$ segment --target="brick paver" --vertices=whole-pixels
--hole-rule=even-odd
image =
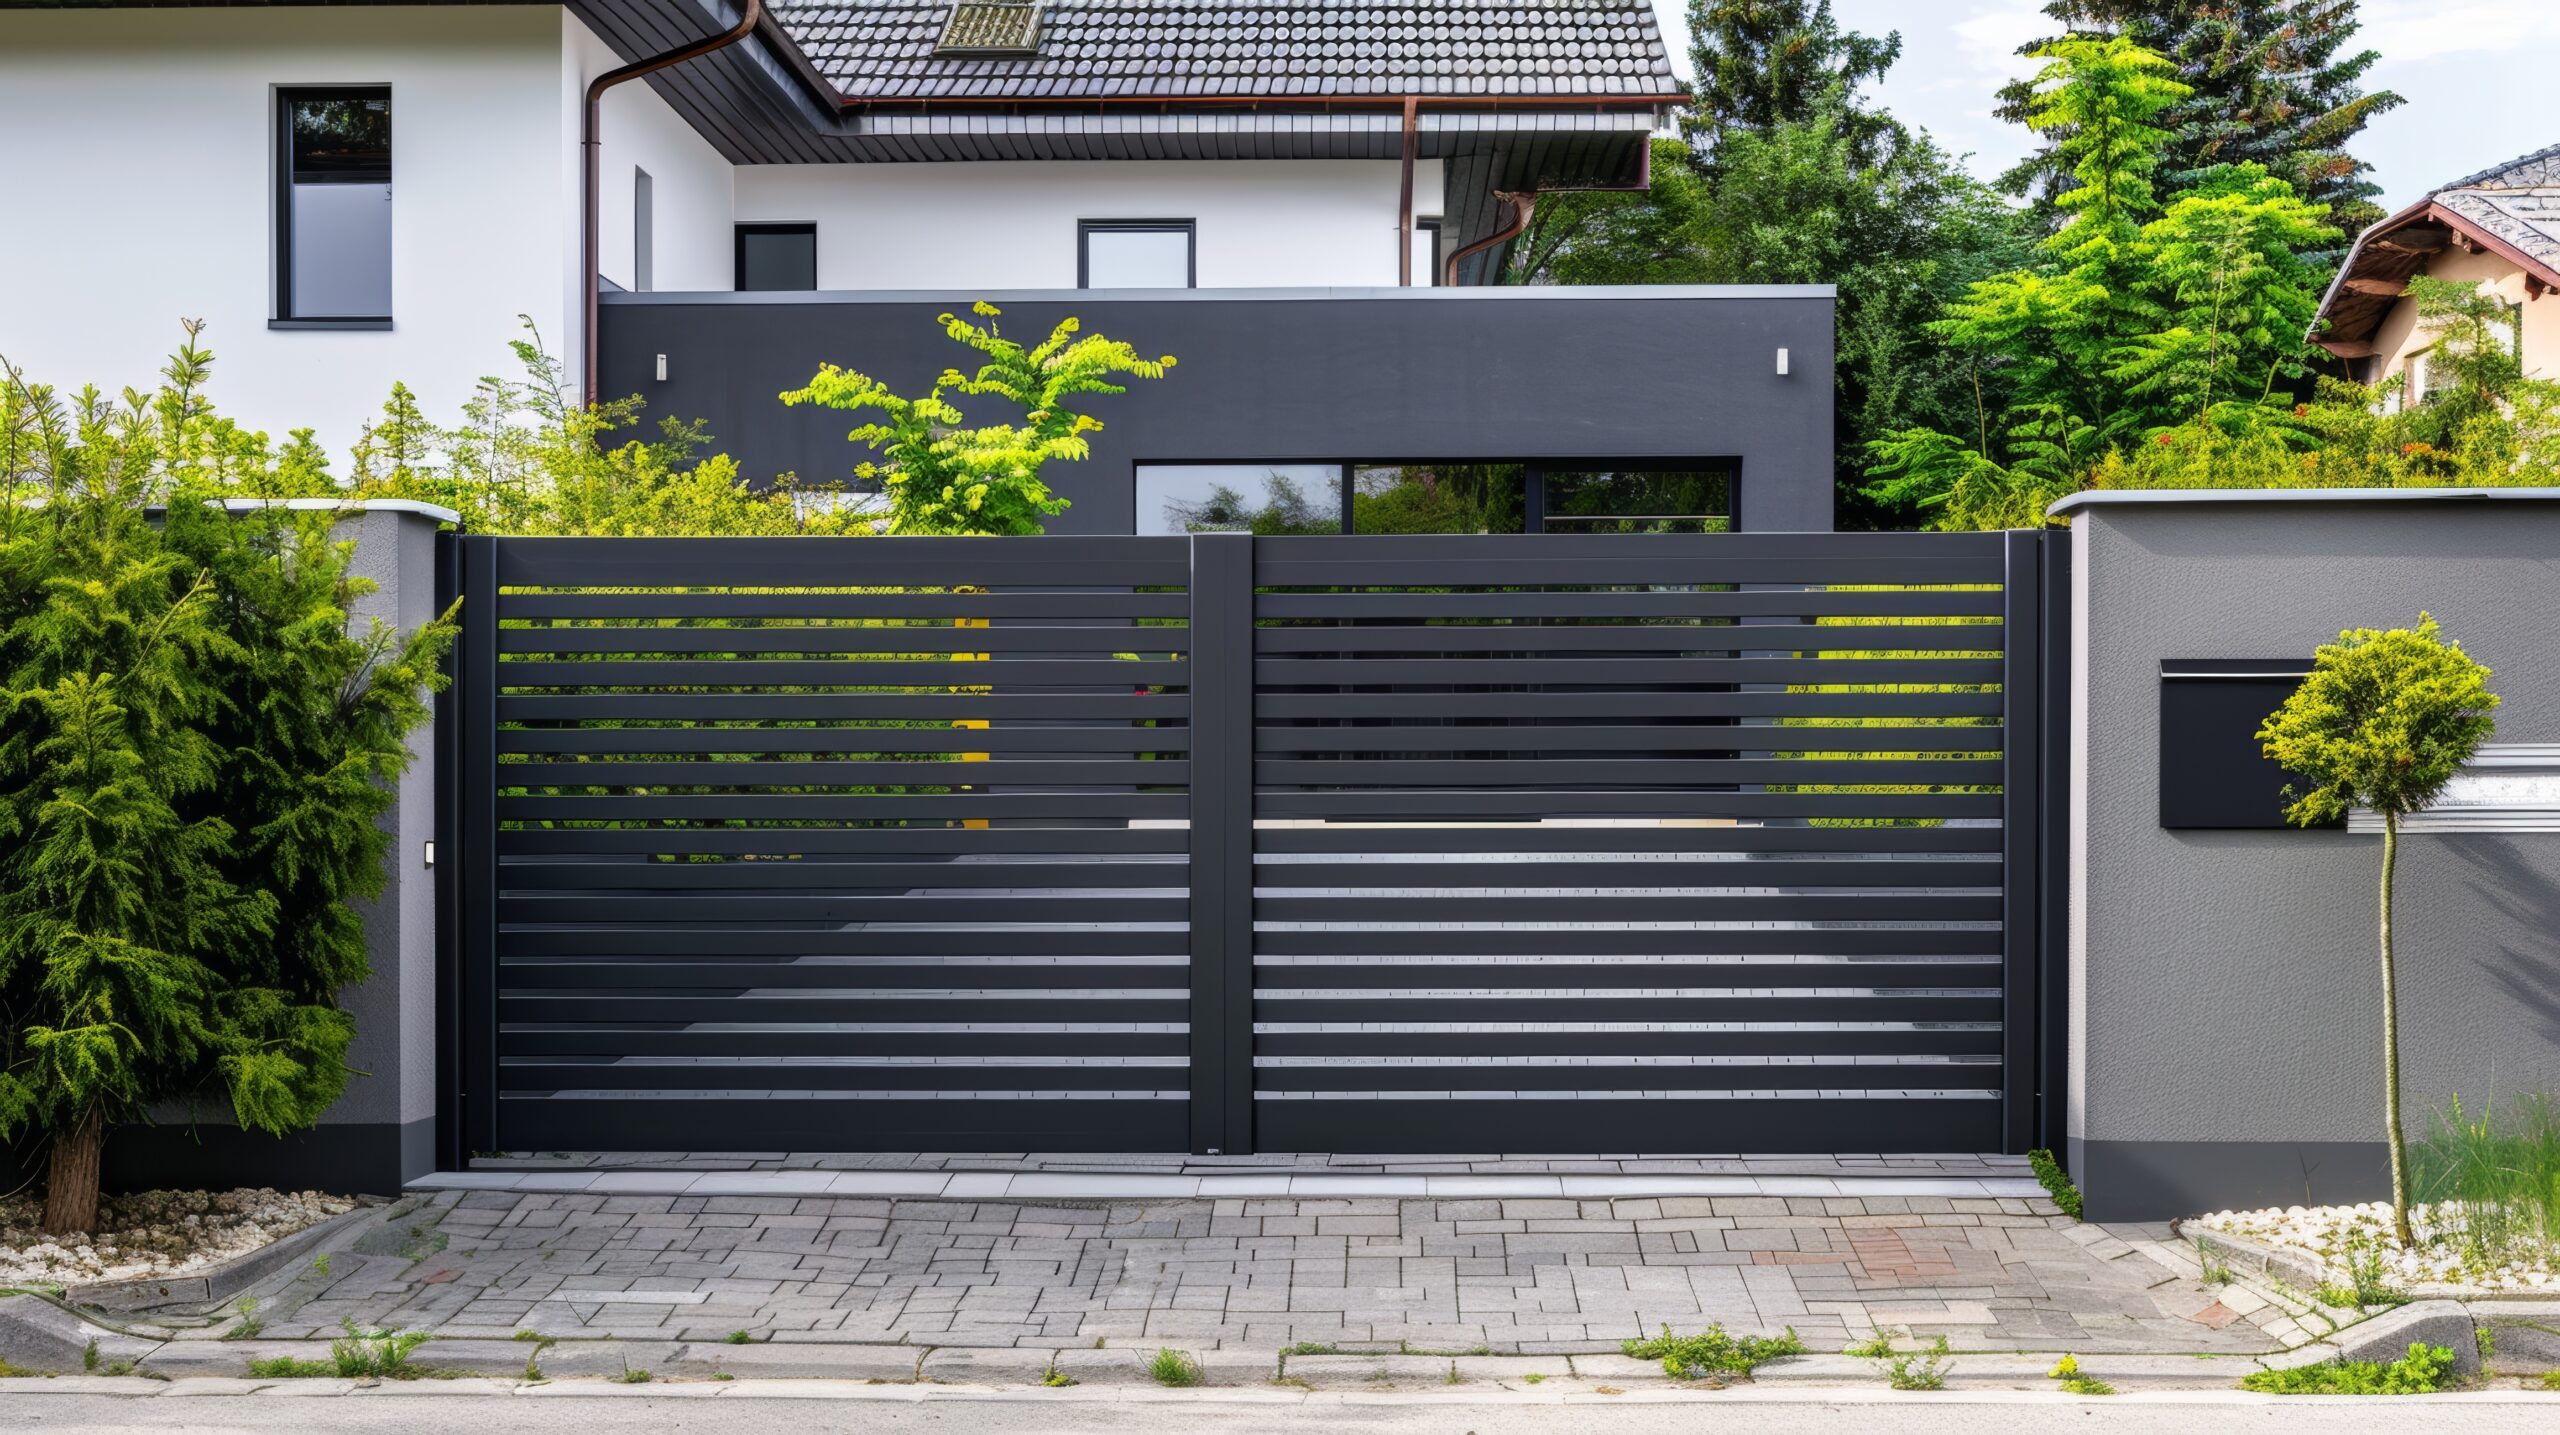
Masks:
[[[2247,1352],[2273,1349],[2285,1311],[2236,1312],[2159,1229],[2080,1226],[2036,1199],[1919,1197],[1670,1197],[1612,1200],[1207,1199],[1057,1203],[443,1191],[397,1203],[326,1263],[272,1281],[258,1312],[273,1338],[332,1334],[342,1320],[461,1337],[542,1334],[702,1341],[743,1330],[759,1340],[1069,1348],[1154,1342],[1264,1350],[1306,1341],[1359,1349],[1548,1353],[1604,1350],[1663,1325],[1772,1333],[1792,1325],[1815,1350],[1835,1349],[1884,1327],[1947,1336],[1958,1349]]]

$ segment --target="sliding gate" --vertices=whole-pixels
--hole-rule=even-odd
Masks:
[[[2037,1136],[2039,968],[2041,649],[2037,534],[928,539],[465,539],[459,806],[463,1135],[472,1149],[706,1150],[1981,1151],[2021,1149]]]

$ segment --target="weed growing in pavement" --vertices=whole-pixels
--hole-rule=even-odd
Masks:
[[[752,1337],[749,1332],[743,1329],[733,1331],[724,1338],[725,1343],[733,1345],[744,1345],[752,1343]]]
[[[1715,1374],[1749,1375],[1758,1365],[1777,1358],[1804,1353],[1806,1348],[1791,1326],[1780,1337],[1732,1336],[1718,1323],[1693,1336],[1675,1336],[1666,1323],[1659,1336],[1651,1339],[1627,1339],[1621,1349],[1630,1358],[1659,1360],[1673,1378],[1696,1379]]]
[[[2345,1263],[2347,1282],[2324,1284],[2316,1294],[2321,1303],[2335,1307],[2355,1309],[2396,1306],[2407,1303],[2410,1297],[2391,1283],[2387,1275],[2387,1257],[2379,1246],[2371,1242],[2360,1242],[2350,1251]]]
[[[2484,1368],[2494,1358],[2495,1350],[2494,1327],[2488,1324],[2481,1324],[2475,1327],[2475,1343],[2477,1351]]]
[[[2334,1361],[2294,1368],[2256,1371],[2242,1378],[2241,1389],[2261,1393],[2379,1395],[2431,1393],[2443,1389],[2455,1362],[2451,1348],[2412,1343],[2405,1358],[2387,1364],[2369,1361]]]
[[[2553,1391],[2560,1391],[2560,1369],[2543,1372],[2540,1381],[2542,1388]]]
[[[328,1277],[331,1269],[329,1252],[322,1252],[313,1259],[310,1269],[319,1276]]]
[[[1932,1338],[1928,1346],[1919,1351],[1889,1355],[1878,1358],[1891,1388],[1906,1391],[1935,1391],[1945,1389],[1945,1376],[1953,1366],[1947,1359],[1949,1344],[1944,1334]]]
[[[1879,1328],[1867,1341],[1850,1344],[1844,1347],[1842,1354],[1854,1357],[1872,1359],[1888,1358],[1892,1353],[1893,1333]]]
[[[83,1370],[87,1373],[96,1373],[100,1364],[100,1353],[98,1340],[93,1337],[85,1345],[82,1356]]]
[[[254,1297],[244,1297],[237,1305],[238,1321],[224,1333],[221,1339],[230,1340],[255,1339],[264,1330],[264,1322],[256,1314],[259,1303]]]
[[[2058,1382],[2063,1391],[2078,1395],[2099,1396],[2116,1394],[2115,1388],[2103,1381],[2084,1374],[2075,1356],[2067,1352],[2048,1373],[2048,1377]]]
[[[625,1372],[619,1379],[619,1383],[632,1384],[649,1384],[654,1378],[653,1371],[644,1367],[626,1368]]]
[[[1045,1372],[1042,1381],[1043,1385],[1050,1388],[1062,1388],[1074,1385],[1078,1383],[1063,1371],[1053,1366]]]
[[[335,1374],[347,1378],[375,1377],[401,1379],[414,1378],[427,1372],[408,1363],[409,1355],[432,1338],[428,1333],[361,1329],[349,1318],[342,1320],[343,1338],[331,1342],[330,1351]]]
[[[1542,1373],[1533,1373],[1524,1374],[1522,1378],[1523,1382],[1533,1386],[1544,1382],[1548,1377]]]
[[[2050,1149],[2038,1149],[2028,1153],[2032,1174],[2046,1190],[2060,1212],[2076,1220],[2081,1218],[2083,1204],[2082,1194],[2062,1169],[2058,1161]]]
[[[1452,1360],[1445,1374],[1444,1384],[1453,1386],[1461,1383],[1461,1377],[1454,1360]]]
[[[1299,1342],[1283,1348],[1280,1353],[1284,1356],[1307,1356],[1330,1355],[1339,1353],[1338,1348],[1332,1344],[1315,1342]]]
[[[732,1373],[721,1371],[713,1373],[709,1378],[716,1382],[724,1382],[733,1381],[736,1377]]]
[[[1200,1384],[1203,1378],[1199,1362],[1189,1354],[1168,1348],[1159,1350],[1151,1360],[1148,1368],[1150,1376],[1160,1384],[1169,1387],[1188,1387]]]
[[[253,1378],[268,1379],[299,1378],[323,1378],[336,1376],[338,1371],[335,1365],[328,1361],[308,1360],[290,1356],[280,1356],[266,1359],[253,1359],[248,1362],[249,1373]]]

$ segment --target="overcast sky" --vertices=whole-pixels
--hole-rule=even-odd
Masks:
[[[2401,207],[2439,184],[2560,141],[2560,66],[2553,54],[2560,37],[2560,0],[2363,0],[2361,42],[2382,54],[2366,77],[2367,89],[2396,89],[2409,103],[2373,122],[2351,146],[2373,168],[2387,208]],[[1950,149],[1974,154],[1974,172],[1988,179],[2026,153],[2032,136],[2021,126],[2003,124],[1991,116],[1992,94],[2008,77],[2031,72],[2031,63],[2014,54],[2019,45],[2051,32],[2038,0],[1833,0],[1834,13],[1845,28],[1877,34],[1899,29],[1904,39],[1903,57],[1873,97],[1906,122],[1927,129]],[[1687,74],[1685,0],[1655,0],[1677,65]]]

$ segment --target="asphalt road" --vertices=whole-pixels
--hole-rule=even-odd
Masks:
[[[1528,1405],[1436,1397],[1292,1403],[1204,1398],[948,1398],[926,1402],[854,1399],[649,1397],[480,1398],[408,1394],[323,1398],[268,1396],[134,1398],[32,1395],[0,1401],[0,1431],[40,1431],[52,1435],[117,1435],[129,1431],[287,1435],[620,1435],[640,1431],[688,1435],[794,1435],[856,1431],[867,1435],[1196,1435],[1206,1425],[1221,1435],[1301,1435],[1333,1431],[1410,1435],[1693,1435],[1703,1430],[1823,1435],[1876,1431],[1947,1435],[2036,1430],[2162,1435],[2210,1429],[2218,1435],[2324,1435],[2328,1432],[2548,1432],[2560,1427],[2560,1398],[2499,1393],[2420,1398],[2262,1400],[2220,1395],[2131,1395],[2090,1402],[1963,1393],[1845,1400],[1798,1396]]]

